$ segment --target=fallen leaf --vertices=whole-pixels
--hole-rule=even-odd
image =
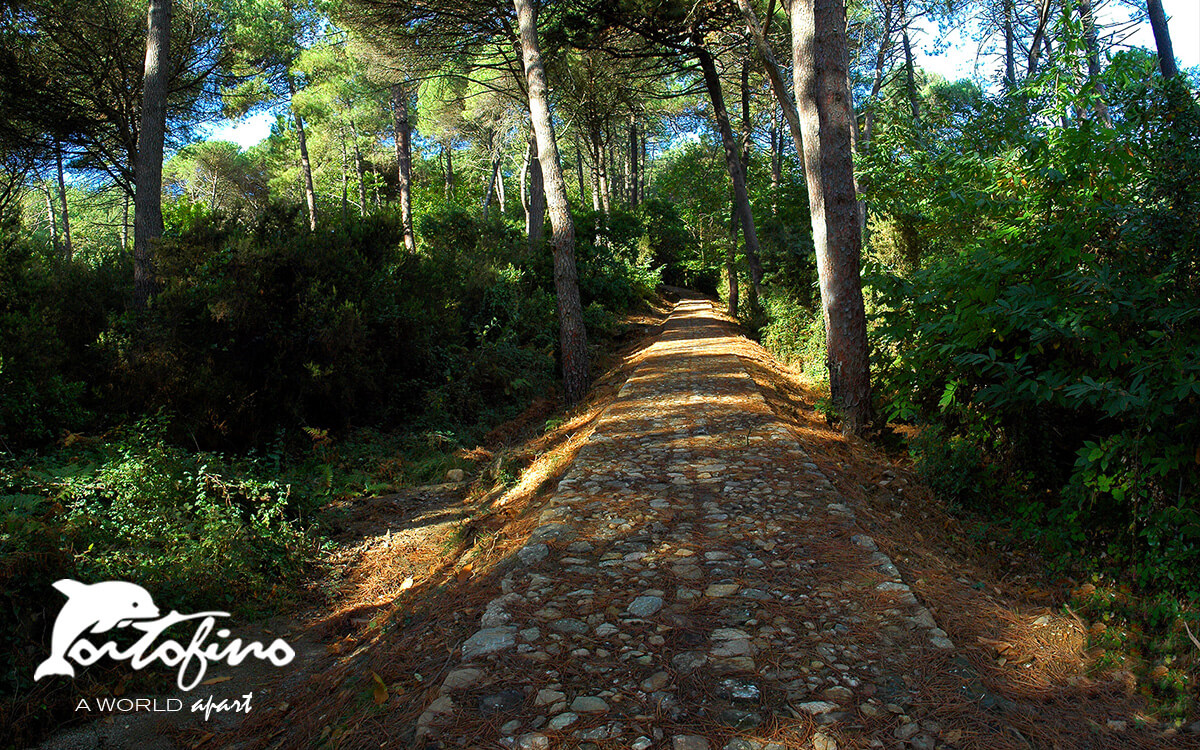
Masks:
[[[217,684],[221,683],[226,682],[233,678],[230,676],[223,676],[209,679],[202,682],[200,684],[205,686]]]
[[[376,704],[382,704],[386,702],[388,698],[388,690],[387,686],[382,679],[376,672],[372,671],[371,676],[374,683],[373,696]]]

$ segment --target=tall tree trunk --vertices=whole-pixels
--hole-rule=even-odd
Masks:
[[[772,112],[772,125],[769,132],[770,144],[771,181],[772,201],[772,214],[778,214],[778,203],[781,181],[781,162],[780,157],[781,135],[775,123],[775,114]]]
[[[1174,78],[1179,72],[1174,55],[1166,17],[1160,0],[1147,0],[1147,8],[1157,49],[1160,69],[1164,78]]]
[[[740,156],[744,174],[748,175],[750,154],[752,142],[753,132],[750,110],[750,99],[749,84],[750,62],[748,57],[742,60],[740,80],[741,137],[741,147]]]
[[[1087,58],[1089,77],[1094,89],[1094,102],[1093,107],[1097,117],[1106,127],[1112,127],[1112,122],[1106,102],[1106,87],[1100,77],[1099,45],[1092,8],[1091,0],[1077,0],[1077,6],[1084,32],[1084,41],[1087,52]]]
[[[875,114],[882,86],[885,69],[892,43],[893,25],[893,4],[889,2],[884,4],[884,16],[883,33],[876,55],[871,93],[864,108],[864,122],[861,141],[863,153],[869,150],[873,129]]]
[[[148,33],[144,67],[143,96],[135,173],[134,228],[134,307],[145,308],[155,287],[152,245],[162,234],[161,179],[166,121],[166,100],[170,58],[170,32],[172,8],[171,0],[150,0],[147,15]]]
[[[638,205],[639,191],[638,137],[636,116],[631,113],[629,121],[629,172],[630,176],[629,205],[631,210],[636,210]]]
[[[1016,66],[1015,59],[1014,12],[1012,0],[1003,0],[1003,29],[1005,37],[1005,87],[1010,91],[1016,88]]]
[[[607,216],[611,214],[611,199],[610,184],[608,168],[608,154],[603,142],[598,146],[597,157],[597,161],[599,172],[599,185],[601,201],[601,205],[604,215]]]
[[[489,213],[489,208],[495,193],[502,155],[500,151],[496,146],[496,136],[493,132],[489,139],[489,148],[492,156],[491,160],[489,182],[481,202],[482,215],[485,220]]]
[[[447,201],[452,199],[454,192],[454,183],[455,179],[453,163],[453,144],[449,142],[442,142],[442,153],[444,160],[444,196]]]
[[[1040,50],[1049,19],[1051,6],[1051,0],[1041,0],[1038,13],[1038,21],[1028,54],[1026,80],[1030,80],[1036,73]]]
[[[395,137],[395,145],[398,168],[398,186],[405,248],[413,252],[416,248],[412,214],[411,185],[411,126],[409,116],[409,94],[402,85],[396,84],[391,88]]]
[[[365,216],[367,209],[367,199],[365,177],[365,170],[359,143],[359,138],[356,124],[352,118],[349,121],[351,132],[353,150],[358,187],[360,216]]]
[[[644,128],[640,136],[641,158],[641,173],[640,202],[645,203],[645,189],[649,179],[649,168],[647,140]]]
[[[536,134],[531,134],[530,139],[531,148],[529,206],[526,229],[530,247],[534,249],[540,248],[544,231],[546,211],[546,195],[544,185],[544,174],[542,169],[537,146]]]
[[[46,203],[48,226],[52,247],[56,253],[61,252],[57,228],[57,219],[55,211],[53,195],[50,189],[48,181],[43,180],[41,183]]]
[[[574,139],[576,154],[576,163],[579,191],[579,205],[582,210],[586,196],[583,158],[582,155],[582,148],[577,132]]]
[[[905,60],[905,87],[910,106],[913,123],[920,122],[920,103],[915,80],[915,68],[907,26],[902,31],[902,41]],[[904,22],[907,24],[907,17]]]
[[[122,227],[121,244],[122,251],[129,246],[129,238],[130,222],[129,218],[130,206],[130,197],[128,192],[122,190],[123,194]]]
[[[61,234],[63,258],[69,262],[73,256],[73,250],[68,208],[62,157],[62,149],[61,144],[57,143],[55,152],[56,160],[57,176],[61,215],[62,236]]]
[[[345,140],[344,130],[339,127],[339,138],[341,154],[341,221],[346,224],[349,215],[348,186],[349,179],[348,156]]]
[[[734,137],[724,102],[721,84],[713,59],[706,49],[699,45],[701,40],[697,39],[696,55],[702,70],[706,86],[714,111],[714,115],[724,150],[727,168],[733,184],[735,207],[740,220],[750,274],[749,296],[752,312],[757,312],[762,276],[759,244],[737,143]]]
[[[531,134],[519,174],[519,197],[526,223],[527,235],[530,224],[530,203],[527,197],[527,183],[531,162],[534,158],[535,146],[535,139]]]
[[[500,213],[501,217],[504,217],[506,213],[506,195],[504,173],[502,163],[498,163],[496,172],[497,180],[497,195]]]
[[[736,205],[736,199],[731,198],[729,224],[730,235],[726,253],[726,268],[729,300],[728,311],[732,317],[738,317],[740,302],[740,292],[737,263],[738,237],[738,215]]]
[[[307,143],[307,137],[303,119],[293,105],[293,117],[296,128],[301,162],[301,172],[309,218],[310,231],[315,231],[317,219],[315,192]],[[289,71],[285,76],[289,94],[290,101],[294,101],[296,91],[294,81]]]
[[[574,253],[574,232],[547,95],[546,77],[540,54],[536,23],[536,10],[531,0],[513,0],[517,16],[526,76],[531,118],[538,144],[538,156],[546,187],[546,201],[552,228],[551,244],[553,251],[554,276],[560,327],[560,341],[566,398],[570,404],[578,403],[587,392],[590,379],[586,334],[583,321]]]
[[[589,139],[591,163],[590,166],[590,183],[593,213],[599,214],[601,210],[601,203],[599,153],[599,136],[594,134]]]
[[[861,234],[854,185],[850,96],[846,87],[847,75],[846,18],[843,0],[792,0],[791,15],[795,95],[804,129],[804,158],[824,320],[826,328],[831,397],[842,413],[844,434],[859,434],[872,420],[869,359],[860,275]]]

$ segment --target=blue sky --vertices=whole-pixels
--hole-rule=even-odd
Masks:
[[[942,75],[948,79],[972,78],[984,81],[991,79],[1000,61],[996,56],[979,56],[976,44],[971,38],[971,27],[954,30],[943,38],[936,26],[924,25],[914,36],[914,55],[919,66]],[[1162,0],[1167,15],[1176,59],[1181,69],[1200,66],[1200,0]],[[261,113],[236,121],[227,121],[213,125],[207,136],[210,140],[230,140],[244,149],[260,142],[269,135],[274,116],[268,113]],[[1100,6],[1097,12],[1101,26],[1115,25],[1129,19],[1130,11],[1110,1]],[[1155,46],[1149,23],[1138,26],[1124,42],[1125,46],[1140,46],[1154,50]],[[935,51],[936,46],[945,49],[940,54]]]

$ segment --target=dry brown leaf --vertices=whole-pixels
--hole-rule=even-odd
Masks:
[[[375,703],[380,705],[386,702],[388,698],[388,690],[387,686],[382,679],[376,672],[372,671],[371,676],[374,683],[373,692],[373,696]]]
[[[222,676],[220,677],[215,677],[204,681],[199,684],[206,686],[217,684],[221,683],[226,682],[233,678],[230,676]]]

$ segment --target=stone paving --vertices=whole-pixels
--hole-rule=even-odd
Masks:
[[[569,747],[699,750],[774,750],[778,748],[954,747],[956,738],[929,717],[910,716],[915,682],[906,665],[944,654],[955,646],[903,582],[895,566],[855,524],[853,510],[812,462],[792,431],[774,415],[732,349],[733,338],[705,300],[679,302],[659,339],[596,425],[494,598],[417,726],[430,746],[539,749]]]

